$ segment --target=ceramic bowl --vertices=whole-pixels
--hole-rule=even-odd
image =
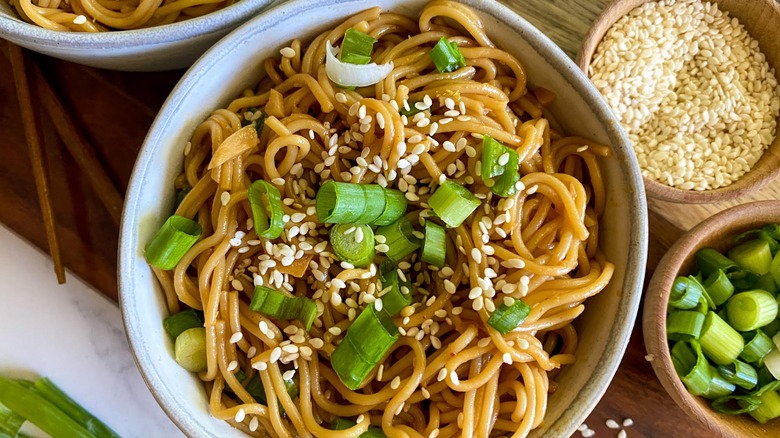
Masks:
[[[780,175],[780,135],[776,135],[773,141],[763,155],[746,174],[728,186],[704,191],[684,190],[666,185],[651,178],[644,178],[646,192],[651,198],[680,203],[712,203],[737,199],[760,189],[770,183]],[[780,4],[775,0],[708,0],[738,19],[752,37],[757,40],[770,66],[774,68],[777,78],[780,73],[780,25]],[[604,36],[617,21],[634,9],[653,0],[613,0],[596,19],[586,35],[576,60],[583,72],[588,75],[588,69],[593,55]],[[780,128],[780,116],[777,121]]]
[[[694,254],[701,248],[712,247],[720,251],[727,251],[732,245],[733,239],[744,231],[760,227],[766,224],[780,222],[780,201],[760,201],[740,205],[723,211],[700,223],[685,234],[668,250],[658,265],[648,286],[645,298],[643,314],[643,331],[647,352],[652,357],[651,364],[661,383],[676,403],[689,415],[698,420],[714,433],[726,437],[741,437],[780,436],[780,421],[771,421],[763,426],[748,415],[733,416],[717,413],[710,408],[708,400],[691,395],[678,377],[672,363],[666,335],[666,310],[672,284],[677,276],[692,274],[695,267]]]
[[[187,435],[234,437],[241,433],[209,415],[205,391],[196,377],[180,368],[172,358],[172,346],[160,323],[167,313],[162,293],[143,257],[144,244],[169,214],[174,196],[173,183],[182,163],[182,151],[196,126],[214,109],[222,107],[245,88],[253,86],[261,75],[260,59],[276,54],[295,37],[312,37],[352,14],[375,5],[394,12],[417,16],[424,0],[327,1],[315,5],[306,1],[293,1],[273,9],[240,27],[208,51],[185,75],[164,104],[145,141],[135,166],[127,194],[120,240],[119,263],[120,302],[128,338],[139,368],[154,396],[173,420]],[[557,91],[557,97],[551,110],[569,133],[583,135],[612,146],[613,155],[603,161],[602,172],[606,180],[607,204],[602,224],[601,244],[607,258],[616,264],[615,274],[607,289],[587,301],[585,312],[576,321],[581,336],[578,361],[559,375],[559,389],[551,395],[545,420],[535,436],[569,436],[584,421],[606,390],[624,353],[635,318],[642,288],[647,250],[647,215],[641,176],[626,137],[592,85],[586,80],[572,61],[544,35],[512,11],[496,2],[469,0],[464,2],[477,10],[495,43],[513,53],[523,61],[530,83]],[[265,44],[248,44],[260,40]]]
[[[30,50],[72,62],[107,69],[125,71],[164,71],[189,67],[196,59],[220,38],[238,26],[272,5],[275,0],[241,0],[225,8],[203,16],[171,24],[136,30],[90,33],[53,31],[22,21],[14,9],[6,2],[0,2],[0,37]]]

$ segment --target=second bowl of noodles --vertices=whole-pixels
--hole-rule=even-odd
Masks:
[[[355,437],[372,426],[390,434],[455,436],[465,429],[476,435],[570,436],[602,397],[622,358],[638,309],[647,249],[646,209],[641,177],[625,136],[593,88],[561,50],[526,21],[500,4],[479,2],[365,1],[290,2],[248,22],[217,44],[182,79],[159,113],[136,163],[128,193],[120,242],[120,301],[127,334],[139,368],[159,403],[183,431],[191,436],[328,435],[338,428]],[[201,358],[190,373],[178,364],[180,346],[162,324],[169,315],[184,311],[196,316],[192,327],[202,339]],[[177,227],[192,234],[191,242],[172,260],[157,259],[158,236]]]

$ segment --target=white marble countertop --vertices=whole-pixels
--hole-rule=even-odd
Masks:
[[[182,435],[161,409],[148,390],[137,369],[127,343],[118,307],[68,271],[66,284],[58,286],[50,258],[0,224],[0,339],[0,374],[12,377],[25,378],[48,377],[87,409],[124,437],[174,437]]]

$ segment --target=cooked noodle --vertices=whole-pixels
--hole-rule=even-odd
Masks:
[[[462,4],[436,0],[424,7],[418,21],[374,8],[361,12],[315,38],[308,46],[297,39],[290,44],[295,56],[265,59],[265,75],[254,90],[248,90],[198,126],[186,148],[183,171],[176,182],[177,188],[192,187],[176,213],[199,221],[204,235],[172,272],[157,270],[171,313],[186,305],[204,312],[208,351],[208,369],[199,375],[209,392],[211,413],[248,433],[281,436],[355,437],[374,424],[390,437],[524,436],[541,424],[559,367],[575,362],[578,336],[571,322],[584,311],[583,302],[607,286],[614,269],[598,249],[598,224],[606,202],[598,160],[610,154],[609,148],[580,137],[564,137],[544,107],[551,99],[549,90],[527,88],[523,66],[515,57],[493,45],[477,15]],[[327,180],[383,184],[404,191],[409,202],[408,216],[416,225],[434,219],[426,200],[444,178],[460,182],[484,202],[460,227],[447,229],[447,260],[442,270],[422,263],[413,253],[403,266],[418,286],[414,301],[394,319],[402,335],[362,388],[349,391],[332,369],[328,359],[358,313],[377,299],[381,289],[375,263],[366,269],[344,268],[331,253],[326,225],[318,222],[313,200],[320,184]],[[378,64],[394,60],[393,73],[375,86],[349,90],[336,87],[325,74],[325,41],[336,45],[351,26],[378,39],[372,59]],[[485,133],[519,151],[522,189],[507,199],[495,197],[476,172]],[[256,283],[315,299],[319,312],[312,329],[307,333],[298,322],[271,320],[247,307]],[[281,190],[287,222],[281,238],[270,242],[255,235],[246,190],[256,178],[272,182]],[[245,119],[256,117],[251,108],[263,108],[268,116],[257,145],[208,170],[213,154]],[[518,328],[503,336],[485,322],[506,297],[521,298],[534,309]],[[458,42],[468,65],[452,73],[437,73],[426,53],[442,35]],[[253,399],[232,372],[235,364],[249,376],[259,373],[267,393],[267,406]],[[302,278],[293,277],[281,261],[290,255],[309,266]],[[293,369],[301,394],[293,400],[286,392],[282,374]],[[357,425],[345,431],[327,430],[334,416],[357,420]],[[398,110],[430,99],[431,106],[415,116],[403,117]]]
[[[23,20],[49,30],[87,32],[97,32],[113,30],[130,30],[168,24],[207,14],[234,4],[237,0],[89,0],[7,0]]]

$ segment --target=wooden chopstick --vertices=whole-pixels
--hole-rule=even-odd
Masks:
[[[51,119],[59,136],[74,159],[87,178],[93,189],[115,223],[119,225],[121,221],[121,215],[123,203],[123,198],[110,179],[96,155],[93,148],[80,130],[67,109],[58,97],[37,64],[32,62],[31,69],[40,101]]]
[[[14,44],[8,43],[9,55],[13,72],[25,135],[32,164],[33,172],[49,248],[58,282],[61,284],[65,282],[65,273],[57,237],[55,222],[51,201],[42,142],[38,122],[32,106],[31,91],[29,85],[26,67],[24,50]]]

